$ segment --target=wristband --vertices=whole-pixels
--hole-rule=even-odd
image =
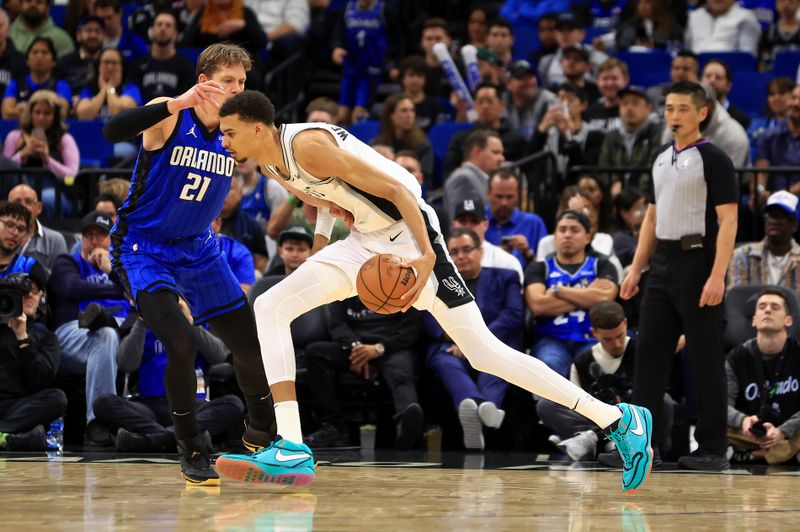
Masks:
[[[317,218],[315,228],[315,235],[320,234],[330,240],[335,221],[335,219],[331,216],[328,208],[319,208],[317,212]]]

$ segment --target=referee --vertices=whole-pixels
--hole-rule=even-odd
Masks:
[[[650,263],[649,277],[642,302],[634,377],[634,402],[651,410],[654,420],[653,448],[658,450],[663,400],[679,336],[685,334],[689,362],[699,408],[695,437],[699,444],[698,451],[679,459],[678,465],[687,469],[719,471],[730,467],[726,457],[726,412],[727,404],[721,305],[724,293],[726,269],[733,250],[737,228],[738,185],[732,162],[726,153],[700,136],[700,124],[707,117],[706,96],[702,86],[693,82],[677,82],[670,87],[666,95],[665,120],[675,139],[672,144],[662,147],[653,162],[651,188],[647,194],[650,203],[643,221],[638,245],[630,272],[621,286],[620,296],[628,300],[637,293],[642,270]]]

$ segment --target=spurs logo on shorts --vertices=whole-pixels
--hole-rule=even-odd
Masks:
[[[463,297],[466,293],[466,289],[452,276],[443,279],[442,284],[448,289],[454,292],[459,297]]]

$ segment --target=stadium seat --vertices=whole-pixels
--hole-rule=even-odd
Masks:
[[[380,126],[380,121],[376,120],[367,120],[365,121],[357,122],[349,126],[347,130],[356,137],[363,142],[369,144],[371,140],[379,134]]]
[[[733,52],[709,52],[699,54],[700,64],[700,71],[701,73],[706,63],[713,59],[723,60],[731,69],[734,73],[743,72],[756,72],[756,62],[755,58],[751,53],[735,51]]]
[[[628,65],[630,77],[630,83],[633,85],[648,86],[668,80],[671,66],[672,57],[666,52],[659,50],[654,50],[649,52],[619,52],[616,57]],[[659,78],[655,81],[652,76],[663,74],[666,79]]]
[[[786,51],[776,54],[772,72],[773,76],[777,77],[782,76],[787,76],[794,80],[796,79],[798,67],[800,64],[800,51]]]
[[[443,123],[434,125],[428,133],[428,139],[432,147],[434,155],[434,182],[438,187],[443,181],[445,177],[441,175],[444,160],[451,138],[458,132],[472,128],[474,124],[467,122],[445,122]]]
[[[3,119],[5,120],[0,120],[0,137],[4,140],[7,135],[13,130],[18,128],[19,124],[19,120],[7,120]]]
[[[102,132],[105,121],[93,120],[88,121],[80,120],[68,120],[68,130],[76,140],[80,151],[81,162],[81,166],[105,167],[108,163],[108,159],[113,156],[113,144],[105,139]]]
[[[512,34],[514,35],[513,56],[514,60],[524,59],[528,60],[531,54],[540,47],[537,24],[526,17],[517,17],[517,19],[512,25]]]
[[[772,73],[746,72],[741,72],[734,75],[732,90],[729,95],[730,101],[737,105],[750,116],[761,116],[764,114],[767,98],[767,88],[770,81],[773,77]]]
[[[196,65],[198,58],[200,54],[203,50],[203,48],[179,47],[177,50],[177,52],[188,60],[192,65]]]
[[[759,293],[765,288],[779,288],[785,296],[789,305],[790,313],[794,319],[794,323],[789,329],[789,334],[797,338],[800,331],[800,299],[795,292],[787,288],[763,285],[747,285],[732,288],[725,297],[724,312],[724,340],[726,351],[734,346],[742,343],[756,336],[756,332],[752,325],[752,317],[755,312],[755,304]]]

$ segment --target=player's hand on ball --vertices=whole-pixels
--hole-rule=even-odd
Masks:
[[[422,256],[412,261],[404,261],[401,266],[411,267],[416,272],[416,281],[412,289],[405,293],[401,298],[406,304],[401,311],[405,312],[411,308],[421,294],[432,272],[436,259],[435,254],[431,253]]]

